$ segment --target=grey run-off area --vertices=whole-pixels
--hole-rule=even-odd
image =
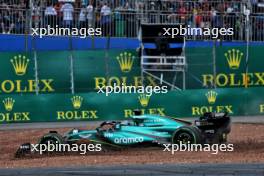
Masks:
[[[64,168],[39,168],[17,169],[0,169],[0,176],[13,176],[17,175],[22,176],[31,176],[35,175],[42,176],[49,176],[53,175],[60,176],[68,176],[72,175],[75,176],[82,176],[86,175],[89,176],[96,176],[100,175],[105,176],[149,176],[147,175],[156,176],[264,176],[264,163],[257,164],[179,164],[175,165],[171,164],[151,165],[136,165],[102,166],[90,166],[86,167]]]

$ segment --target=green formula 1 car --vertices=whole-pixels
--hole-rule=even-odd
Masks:
[[[213,144],[226,142],[227,136],[231,129],[231,118],[225,113],[206,113],[201,117],[192,123],[184,120],[165,116],[153,115],[144,115],[139,112],[141,111],[134,111],[134,115],[131,120],[132,121],[120,122],[110,121],[104,122],[94,130],[85,130],[73,129],[63,135],[61,135],[55,131],[51,131],[40,139],[39,143],[42,144],[53,143],[66,144],[72,144],[84,140],[94,144],[100,144],[104,146],[115,147],[119,148],[120,147],[143,146],[145,144],[152,145],[150,146],[169,143],[172,144],[182,143],[201,144]],[[19,149],[17,153],[20,154],[31,149],[29,144],[23,144]]]

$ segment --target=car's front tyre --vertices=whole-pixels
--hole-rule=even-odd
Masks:
[[[47,143],[52,144],[64,144],[65,142],[64,138],[59,134],[57,133],[51,132],[53,133],[48,133],[44,135],[42,135],[44,136],[40,139],[39,144],[49,144]]]

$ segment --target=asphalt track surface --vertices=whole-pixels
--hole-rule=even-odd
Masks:
[[[0,176],[13,176],[17,175],[22,176],[54,176],[52,175],[61,176],[123,176],[179,176],[264,176],[264,163],[260,163],[258,164],[187,164],[189,165],[179,164],[175,165],[171,164],[161,165],[147,165],[111,166],[92,166],[76,168],[42,168],[20,169],[0,169]]]

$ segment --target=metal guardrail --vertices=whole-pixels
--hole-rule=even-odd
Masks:
[[[173,71],[173,72],[177,71],[181,72],[185,71],[186,61],[186,60],[185,56],[149,56],[145,55],[141,57],[141,65],[145,71]]]

